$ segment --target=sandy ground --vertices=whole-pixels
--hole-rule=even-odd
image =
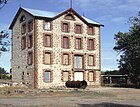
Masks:
[[[140,107],[140,89],[126,88],[116,88],[106,87],[94,88],[88,87],[84,90],[80,89],[61,89],[53,90],[55,89],[47,90],[38,90],[30,89],[8,88],[4,88],[0,89],[1,92],[0,97],[0,107]]]

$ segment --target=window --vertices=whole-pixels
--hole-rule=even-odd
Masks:
[[[94,50],[94,39],[88,39],[88,49],[90,50]]]
[[[31,48],[33,44],[33,40],[32,35],[29,35],[28,38],[28,48]]]
[[[22,50],[26,48],[26,37],[24,37],[26,36],[22,37],[21,42],[21,46]]]
[[[75,69],[82,69],[83,67],[83,56],[74,56],[74,65]]]
[[[26,20],[26,18],[23,14],[23,16],[21,16],[20,20],[20,24],[21,23]]]
[[[44,64],[51,64],[51,53],[49,52],[44,52]]]
[[[47,47],[51,47],[51,35],[44,35],[44,46]]]
[[[63,48],[68,49],[69,47],[69,38],[67,37],[63,37]]]
[[[76,25],[76,32],[77,34],[81,34],[82,33],[81,29],[81,25]]]
[[[68,79],[69,77],[69,72],[67,71],[63,71],[62,78],[62,79],[64,82],[70,80]]]
[[[89,55],[88,58],[88,65],[90,66],[94,66],[94,56],[93,55]]]
[[[94,81],[94,73],[91,71],[89,71],[89,81]]]
[[[88,29],[88,34],[93,35],[94,33],[94,28],[91,26],[89,26]]]
[[[44,75],[44,81],[46,82],[50,82],[51,80],[51,71],[49,70],[45,70]]]
[[[45,21],[44,28],[46,30],[51,30],[51,23],[47,21]]]
[[[71,14],[67,14],[65,17],[65,19],[70,20],[74,20],[74,16]]]
[[[29,21],[28,24],[28,32],[31,32],[33,29],[33,21]]]
[[[64,32],[68,33],[69,32],[69,28],[68,23],[63,23],[63,32]]]
[[[33,56],[32,52],[28,52],[28,65],[32,65],[33,61]]]
[[[84,73],[82,72],[74,72],[74,81],[83,81],[84,79]]]
[[[76,38],[76,42],[75,47],[77,49],[82,49],[82,47],[81,38]]]
[[[24,34],[26,33],[26,24],[24,24],[26,23],[22,24],[21,29],[21,33]]]
[[[64,65],[68,65],[69,63],[69,55],[67,54],[63,54],[63,63]]]

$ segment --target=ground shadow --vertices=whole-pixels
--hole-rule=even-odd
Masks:
[[[106,103],[94,104],[79,104],[79,107],[140,107],[140,106],[126,105],[122,104],[108,103],[104,102]]]

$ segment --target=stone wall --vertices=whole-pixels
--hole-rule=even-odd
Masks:
[[[88,86],[89,85],[100,85],[100,43],[99,42],[100,29],[99,27],[95,27],[95,35],[88,35],[87,32],[87,25],[77,17],[75,16],[74,15],[75,19],[74,21],[69,20],[65,20],[64,17],[65,15],[62,16],[54,20],[53,21],[53,27],[52,31],[47,31],[43,29],[43,20],[38,20],[38,31],[37,35],[38,53],[38,88],[46,88],[58,86],[62,86],[66,83],[64,82],[62,82],[62,71],[69,71],[70,75],[70,80],[74,80],[73,75],[74,75],[73,64],[74,54],[80,54],[84,55],[84,68],[87,69],[95,69],[99,70],[99,71],[95,71],[96,78],[94,82],[88,82]],[[43,33],[50,34],[52,34],[53,42],[53,46],[54,47],[50,48],[43,47]],[[43,51],[45,50],[53,53],[52,58],[53,60],[51,65],[44,65],[43,62]],[[43,80],[43,73],[45,69],[47,69],[51,70],[52,74],[52,77],[53,81],[49,83],[45,83]],[[60,46],[62,46],[62,39],[63,35],[65,35],[69,36],[70,40],[70,49],[64,49]],[[83,40],[83,49],[81,50],[76,50],[75,47],[75,38],[76,36],[81,37]],[[94,38],[95,40],[95,50],[91,51],[87,50],[87,38]],[[62,53],[69,53],[70,57],[70,65],[62,65]],[[88,54],[94,54],[96,57],[95,62],[95,66],[88,66],[87,59]],[[64,22],[68,22],[70,25],[70,33],[63,33],[61,30],[61,23]],[[74,29],[75,24],[81,24],[83,28],[83,33],[81,34],[75,34]],[[84,79],[88,81],[88,71],[85,70],[84,73]]]
[[[12,32],[12,56],[11,60],[12,74],[12,78],[13,82],[18,83],[25,83],[26,85],[33,86],[34,84],[34,78],[33,80],[34,74],[34,61],[33,64],[29,66],[27,63],[27,57],[28,51],[32,51],[33,53],[34,49],[34,43],[33,46],[31,49],[28,49],[27,41],[28,39],[28,35],[31,34],[32,34],[33,38],[34,41],[34,31],[33,31],[29,33],[28,32],[27,27],[26,30],[26,34],[22,35],[21,32],[21,25],[24,23],[26,23],[26,27],[28,22],[28,21],[33,20],[35,19],[30,15],[23,11],[22,11],[16,20],[16,21],[13,27]],[[26,49],[22,50],[21,47],[21,39],[23,36],[26,37]],[[26,20],[21,23],[20,24],[20,19],[24,14],[26,18]]]
[[[84,67],[83,71],[84,75],[84,80],[88,81],[88,85],[100,85],[100,77],[101,71],[100,73],[101,68],[100,57],[100,27],[96,26],[95,27],[95,34],[93,35],[89,35],[87,34],[87,30],[88,26],[80,19],[76,16],[74,15],[75,20],[66,20],[64,19],[65,15],[63,15],[59,17],[52,21],[52,30],[50,31],[44,29],[44,20],[39,19],[35,19],[30,15],[29,14],[22,11],[19,16],[14,26],[13,25],[12,36],[12,57],[11,62],[12,70],[13,82],[20,83],[22,82],[29,86],[33,87],[34,86],[37,88],[47,88],[51,87],[64,86],[65,84],[66,83],[62,81],[62,71],[69,71],[69,80],[74,80],[74,55],[77,54],[83,55],[84,59]],[[33,36],[33,47],[30,49],[28,49],[27,44],[27,38],[29,34],[27,31],[26,35],[22,35],[21,34],[21,24],[23,24],[19,22],[21,15],[25,15],[26,19],[24,23],[26,22],[27,25],[28,21],[32,19],[34,23],[34,29],[31,33]],[[52,36],[52,46],[53,47],[49,48],[43,46],[43,35],[46,34],[51,34]],[[47,65],[43,64],[43,52],[46,51],[51,52],[52,56],[52,63],[51,65]],[[69,37],[70,43],[70,48],[68,49],[63,49],[62,46],[62,39],[65,35]],[[95,39],[95,50],[87,50],[87,42],[88,38],[92,38]],[[48,83],[47,84],[44,80],[44,71],[46,70],[50,70],[52,75],[51,77],[52,81]],[[63,65],[62,62],[62,57],[63,53],[68,53],[70,58],[70,64],[68,65]],[[78,37],[82,38],[82,50],[79,50],[75,49],[75,38]],[[70,26],[69,31],[70,29],[70,33],[66,33],[62,32],[61,27],[62,29],[62,22],[68,22]],[[33,51],[33,64],[29,66],[27,63],[27,55],[29,51]],[[88,66],[88,55],[95,55],[95,66]],[[79,24],[82,25],[82,34],[75,34],[75,24]],[[89,74],[89,70],[91,70],[94,69],[94,80],[93,82],[89,82],[88,78]],[[24,36],[26,37],[26,49],[22,50],[21,47],[21,38]],[[24,71],[24,76],[23,74]]]

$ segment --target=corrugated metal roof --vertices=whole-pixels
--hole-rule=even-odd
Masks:
[[[24,8],[22,6],[22,8],[34,16],[45,17],[52,18],[59,14],[59,13],[47,11],[34,9]]]
[[[84,16],[82,16],[88,23],[100,25],[100,23],[94,21]]]
[[[24,8],[22,6],[22,8],[34,16],[43,17],[52,18],[60,14],[61,13],[47,11],[34,9]],[[86,17],[82,16],[88,23],[92,24],[101,25],[101,24],[90,19]]]

